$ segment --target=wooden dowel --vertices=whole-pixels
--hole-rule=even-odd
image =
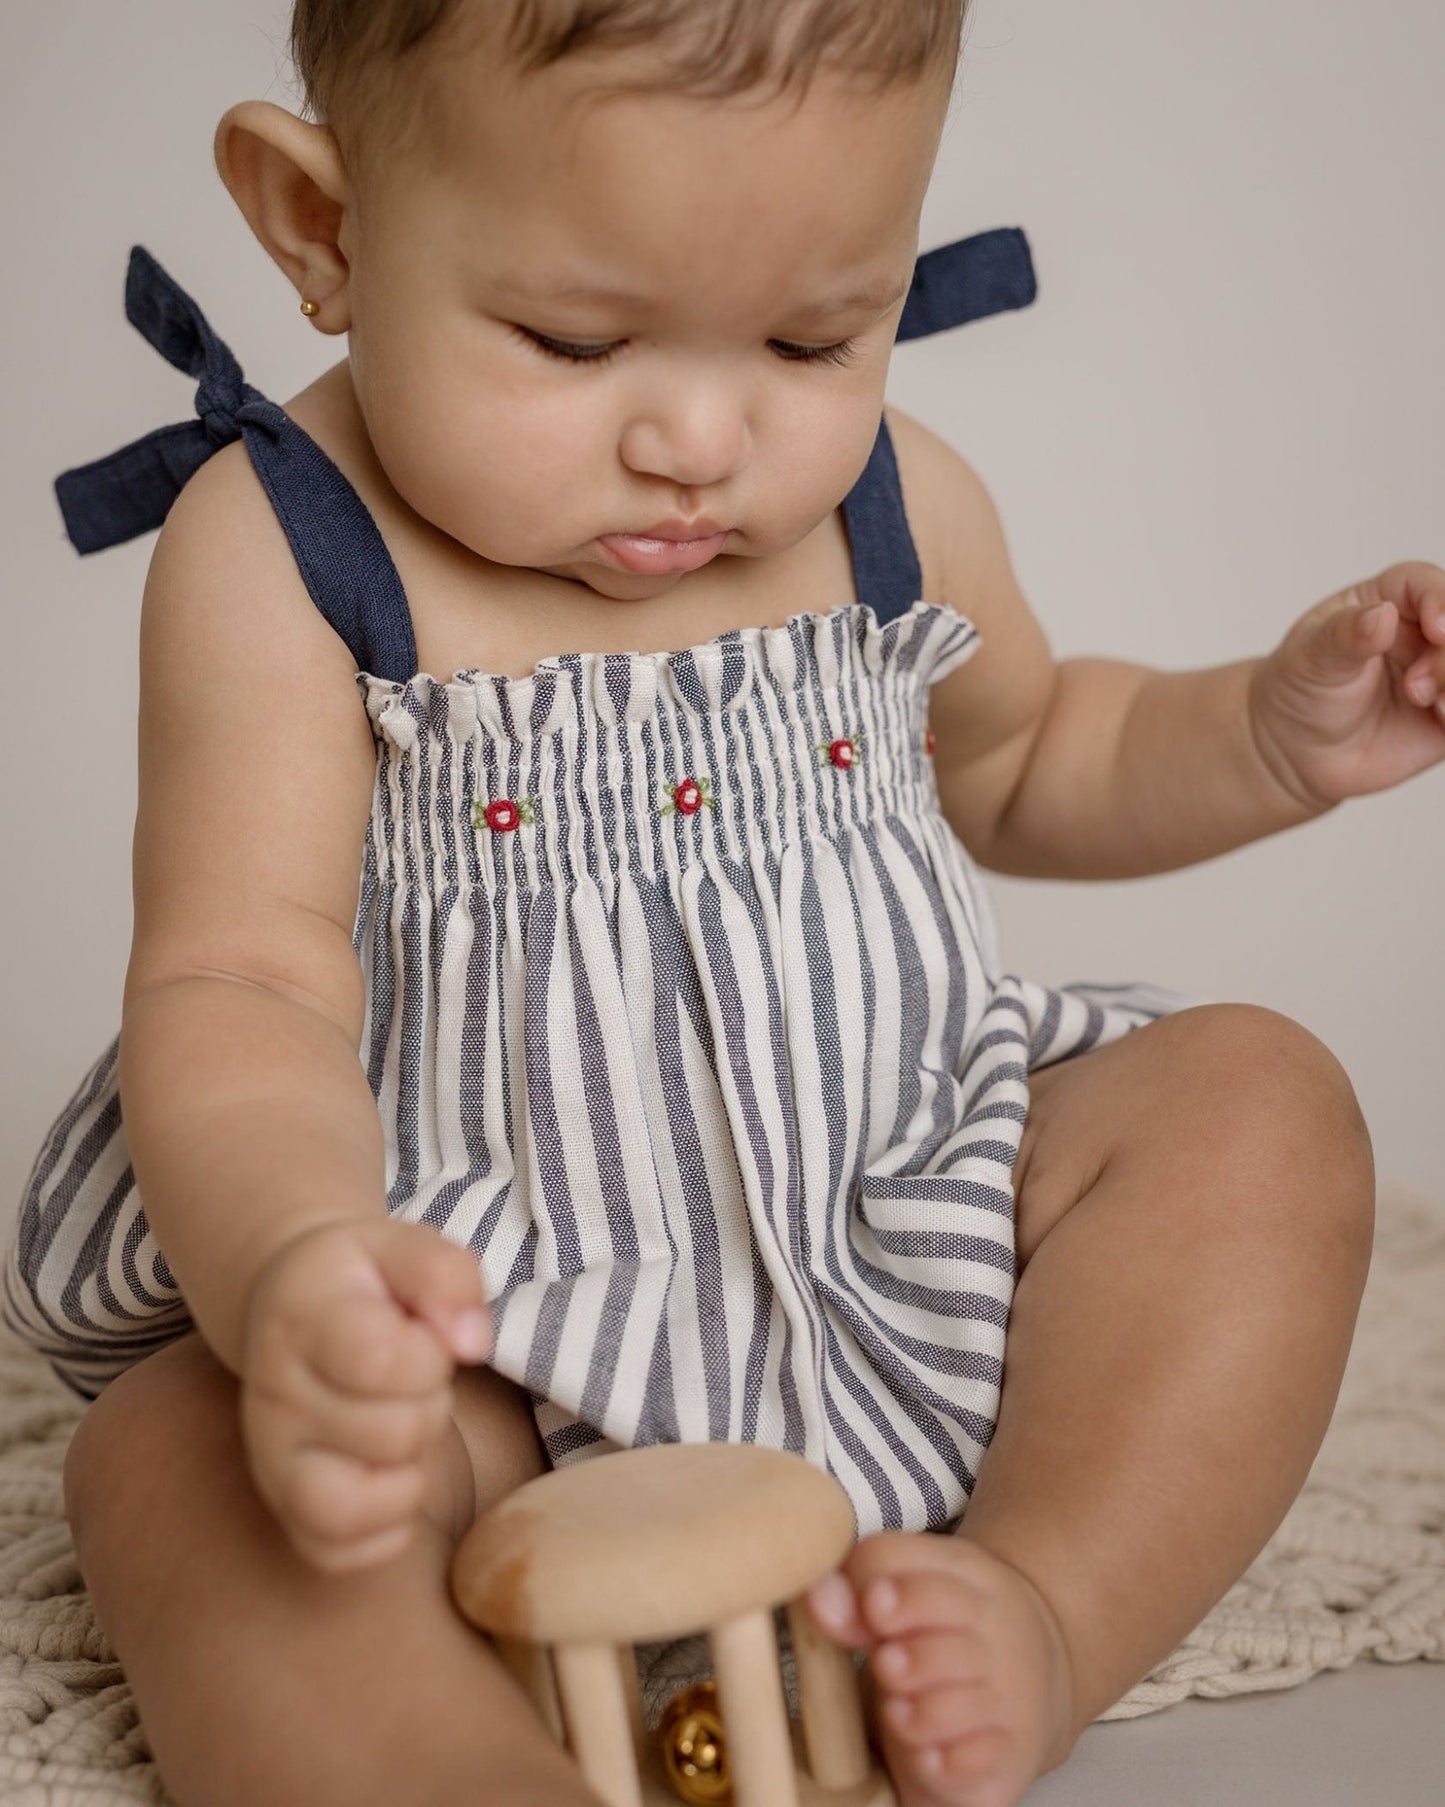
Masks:
[[[499,1655],[505,1666],[524,1691],[546,1726],[558,1743],[564,1743],[565,1735],[552,1665],[548,1651],[543,1647],[524,1641],[498,1637],[494,1639]]]
[[[553,1657],[569,1747],[588,1785],[611,1807],[643,1807],[630,1716],[616,1647],[607,1643],[557,1645]]]
[[[798,1685],[802,1727],[810,1773],[821,1788],[838,1789],[851,1788],[867,1779],[871,1764],[856,1670],[850,1653],[825,1637],[815,1624],[802,1599],[789,1604],[787,1613]]]
[[[759,1610],[719,1623],[708,1630],[732,1777],[736,1807],[798,1807],[797,1777],[793,1760],[787,1708],[780,1673],[772,1611]]]
[[[649,1745],[645,1709],[635,1648],[630,1645],[618,1646],[617,1654],[634,1746],[640,1765]]]

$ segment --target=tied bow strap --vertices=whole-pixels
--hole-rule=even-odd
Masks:
[[[103,458],[59,475],[54,485],[68,537],[79,552],[90,553],[117,545],[162,525],[183,485],[218,449],[251,431],[275,439],[280,410],[246,382],[235,356],[216,335],[195,302],[142,246],[132,247],[127,274],[125,301],[127,318],[172,365],[197,380],[196,420],[161,427]]]
[[[297,461],[311,468],[322,455],[298,444],[301,438],[281,409],[245,382],[238,360],[214,332],[197,304],[141,245],[130,253],[125,294],[126,317],[170,363],[197,381],[196,420],[162,427],[99,460],[60,474],[54,485],[68,537],[80,553],[92,553],[127,541],[162,525],[185,482],[221,447],[243,436],[264,483],[280,509],[283,473]],[[986,231],[920,256],[896,336],[900,341],[931,335],[996,313],[1030,305],[1038,292],[1028,243],[1021,229],[1009,227]]]
[[[198,382],[195,420],[160,428],[104,458],[61,474],[54,485],[69,539],[81,554],[104,550],[162,525],[185,483],[224,445],[241,439],[292,548],[301,577],[318,610],[354,654],[361,670],[401,684],[417,671],[414,636],[406,594],[378,527],[358,492],[316,441],[280,407],[245,382],[238,360],[214,332],[196,303],[143,247],[131,249],[125,293],[126,316],[156,350]]]
[[[1028,306],[1037,298],[1037,282],[1027,238],[1019,228],[1007,227],[986,231],[928,252],[918,258],[912,283],[900,320],[897,337],[901,341],[932,335],[995,314]]]

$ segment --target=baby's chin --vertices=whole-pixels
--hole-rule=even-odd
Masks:
[[[534,566],[545,574],[565,579],[586,587],[603,599],[620,603],[646,603],[666,596],[700,577],[721,575],[721,570],[734,564],[739,555],[728,552],[718,554],[698,571],[676,571],[661,573],[632,573],[621,570],[606,560],[599,551],[552,565]]]
[[[646,602],[668,594],[689,574],[681,572],[654,576],[632,575],[611,569],[600,562],[574,560],[552,565],[540,565],[533,568],[544,574],[566,580],[588,589],[601,598],[619,603]]]

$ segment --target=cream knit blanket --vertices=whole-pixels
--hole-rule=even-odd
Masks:
[[[1374,1262],[1337,1411],[1305,1488],[1258,1560],[1176,1652],[1102,1717],[1113,1720],[1150,1713],[1192,1694],[1212,1698],[1293,1686],[1366,1656],[1388,1662],[1445,1659],[1445,1215],[1398,1195],[1380,1201]],[[82,1409],[35,1356],[0,1332],[0,1799],[10,1807],[106,1807],[136,1801],[168,1804],[127,1684],[95,1620],[78,1574],[62,1508],[61,1469],[67,1442]]]

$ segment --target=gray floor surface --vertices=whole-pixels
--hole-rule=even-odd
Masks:
[[[1364,1660],[1340,1672],[1327,1672],[1296,1688],[1215,1701],[1191,1698],[1154,1715],[1090,1726],[1065,1764],[1033,1785],[1022,1807],[1445,1807],[1445,1664],[1420,1662],[1393,1665]]]

